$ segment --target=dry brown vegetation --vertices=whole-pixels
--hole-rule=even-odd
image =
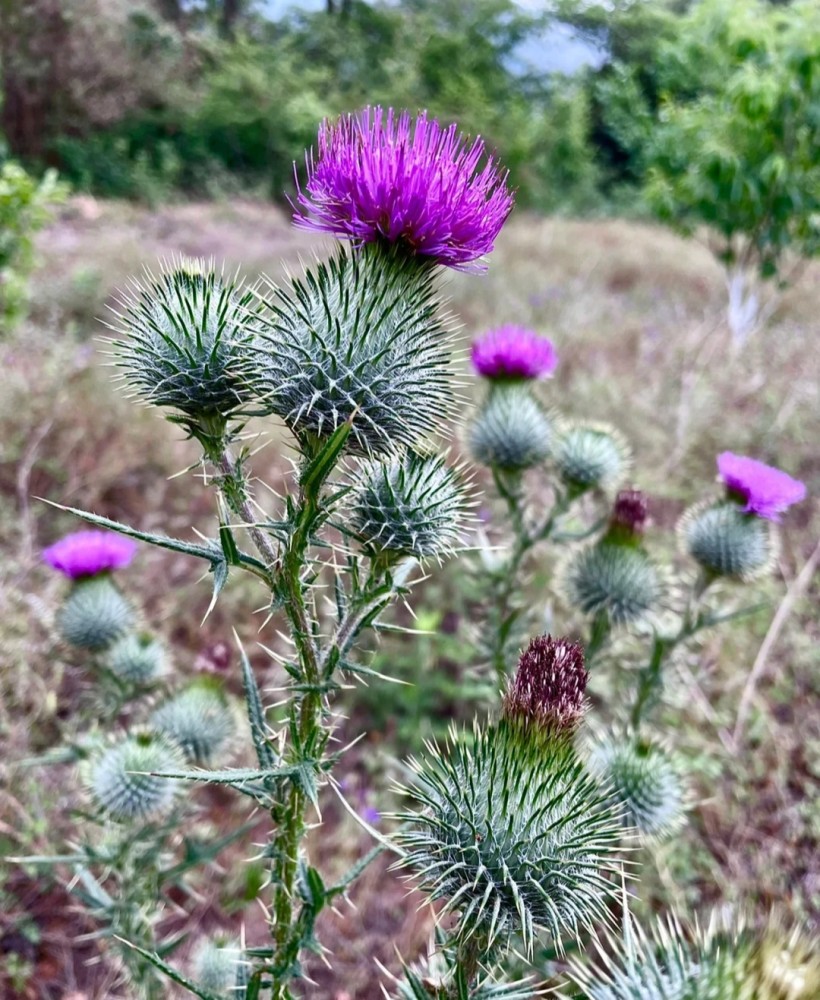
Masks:
[[[182,537],[213,528],[212,496],[191,475],[169,478],[197,460],[196,449],[155,412],[133,406],[114,385],[96,337],[112,291],[143,265],[175,252],[202,255],[276,278],[319,244],[293,231],[279,210],[253,203],[170,206],[158,211],[77,198],[41,238],[32,317],[0,349],[0,552],[0,671],[0,847],[3,853],[50,853],[71,837],[78,794],[70,765],[23,768],[15,763],[51,749],[89,723],[95,687],[82,662],[55,643],[50,623],[64,585],[39,563],[39,550],[77,522],[34,499],[39,496]],[[652,497],[651,545],[672,552],[671,528],[683,507],[711,487],[716,452],[726,449],[752,454],[806,480],[812,497],[820,496],[820,351],[817,346],[818,266],[783,297],[772,319],[741,354],[732,354],[722,315],[724,291],[720,271],[705,249],[655,228],[620,221],[582,222],[521,216],[505,230],[486,276],[448,277],[451,307],[467,336],[500,322],[529,323],[554,338],[562,363],[545,396],[564,412],[613,422],[632,440],[636,457],[633,479]],[[686,834],[645,862],[642,894],[652,908],[674,903],[702,912],[713,903],[741,904],[759,915],[778,905],[817,925],[820,920],[820,814],[817,797],[820,760],[820,625],[816,617],[819,507],[813,499],[789,513],[777,575],[761,589],[772,605],[746,622],[711,635],[679,663],[662,718],[667,735],[694,775],[696,804]],[[95,942],[75,940],[91,929],[60,884],[10,866],[0,880],[0,995],[10,998],[127,997]],[[185,558],[146,549],[122,579],[142,603],[146,619],[169,640],[179,675],[219,671],[237,691],[231,624],[252,649],[260,619],[250,614],[260,596],[244,581],[230,585],[203,629],[199,625],[209,600],[209,587]],[[352,895],[357,906],[325,920],[322,937],[332,953],[332,973],[317,961],[309,996],[362,1000],[380,996],[375,958],[396,969],[395,945],[406,957],[419,953],[430,929],[430,916],[380,858]],[[189,929],[239,926],[239,899],[252,894],[254,871],[237,864],[253,850],[245,844],[223,864],[223,877],[202,879],[178,921]],[[367,837],[329,799],[312,841],[322,866],[338,871],[368,849]],[[389,736],[374,732],[341,767],[350,787],[381,789],[391,772]],[[255,474],[275,486],[291,469],[284,435],[272,428],[254,463]],[[244,814],[228,795],[202,792],[199,825],[214,830]],[[265,934],[258,909],[251,903],[245,918],[249,940]],[[269,686],[280,679],[260,650],[253,662]],[[745,725],[737,726],[738,705],[745,689],[750,709]],[[599,705],[607,700],[608,679],[593,690]],[[353,697],[345,708],[367,727]]]

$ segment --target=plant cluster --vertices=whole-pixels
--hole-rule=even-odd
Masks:
[[[245,649],[240,648],[247,725],[245,762],[220,761],[233,727],[229,706],[211,684],[197,683],[155,706],[143,723],[82,754],[90,800],[89,837],[75,853],[26,862],[69,865],[85,906],[116,941],[132,990],[149,1000],[162,995],[164,976],[204,1000],[234,996],[283,1000],[309,994],[305,961],[322,948],[317,920],[384,849],[441,914],[430,961],[408,966],[394,984],[396,997],[479,1000],[539,995],[540,984],[508,972],[513,951],[530,960],[540,940],[560,955],[567,947],[587,947],[614,919],[628,867],[623,851],[637,831],[648,839],[665,837],[682,823],[686,790],[662,739],[647,731],[646,717],[661,695],[667,659],[687,638],[739,612],[706,610],[703,594],[719,579],[749,580],[766,569],[775,550],[774,519],[805,495],[804,485],[761,463],[726,452],[719,460],[726,491],[685,514],[680,539],[699,571],[681,608],[671,601],[671,581],[646,544],[647,501],[638,489],[621,489],[631,455],[617,431],[546,411],[538,391],[558,362],[553,345],[532,331],[507,325],[476,342],[472,358],[488,389],[465,435],[476,460],[489,468],[506,509],[513,542],[500,554],[487,544],[482,554],[489,596],[478,649],[502,690],[502,703],[409,761],[391,831],[349,873],[331,883],[312,861],[307,837],[328,788],[355,815],[333,773],[340,759],[333,702],[352,678],[383,684],[360,651],[366,635],[397,628],[383,617],[430,565],[465,547],[473,529],[474,486],[463,468],[440,449],[456,406],[450,334],[443,317],[437,281],[444,267],[477,271],[513,207],[506,174],[484,147],[429,117],[371,109],[324,124],[295,208],[296,222],[346,242],[282,286],[248,287],[205,263],[176,258],[132,286],[121,300],[111,347],[127,391],[159,408],[201,446],[203,480],[214,493],[218,525],[213,537],[190,543],[66,507],[99,529],[70,536],[46,550],[46,560],[73,580],[57,621],[61,636],[134,688],[147,678],[154,640],[134,635],[135,614],[110,575],[132,557],[135,539],[201,560],[213,577],[213,605],[232,576],[248,573],[260,588],[265,609],[286,640],[270,650],[285,677],[283,702],[269,706]],[[270,937],[265,943],[229,938],[200,942],[189,969],[180,969],[160,922],[172,886],[177,900],[190,874],[243,831],[180,847],[180,831],[195,808],[185,789],[206,782],[238,792],[269,820],[259,854],[266,871],[260,893]],[[585,642],[547,633],[526,615],[518,594],[526,559],[547,540],[571,546],[558,574],[567,609],[587,623]],[[648,636],[648,660],[632,670],[637,689],[621,730],[586,725],[597,666],[618,633],[631,630]],[[276,416],[287,429],[298,459],[273,513],[255,500],[246,422]],[[731,935],[727,944],[692,944],[680,980],[690,983],[701,953],[715,954],[715,998],[729,1000],[724,983],[774,972],[756,939]],[[626,956],[626,977],[644,958],[665,982],[686,947],[639,951],[615,937],[601,947]],[[586,964],[573,975],[591,997],[644,995],[638,968],[636,992],[608,993],[607,975]],[[530,504],[527,483],[549,471],[553,506]],[[790,973],[812,961],[796,943],[782,958]]]

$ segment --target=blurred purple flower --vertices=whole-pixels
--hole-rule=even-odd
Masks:
[[[803,500],[806,495],[806,485],[780,470],[748,457],[736,455],[730,452],[722,452],[717,459],[719,473],[730,492],[736,493],[745,500],[745,511],[775,522],[780,521],[780,516],[788,507]]]
[[[584,652],[581,645],[566,638],[553,639],[550,634],[533,637],[521,655],[515,675],[509,683],[503,701],[503,715],[507,718],[533,722],[548,731],[570,733],[577,728],[586,707],[584,695],[589,676],[584,664]]]
[[[136,542],[126,537],[105,531],[89,530],[69,534],[42,552],[42,558],[48,565],[62,572],[72,579],[93,575],[127,566],[138,548]]]
[[[529,329],[513,325],[506,325],[488,332],[474,341],[471,350],[472,365],[480,375],[490,379],[537,379],[547,377],[553,373],[558,361],[554,346],[550,340]]]
[[[318,137],[318,158],[308,153],[306,185],[299,190],[294,218],[297,225],[361,243],[382,241],[443,264],[460,269],[493,250],[493,243],[513,206],[513,195],[507,186],[507,177],[493,157],[485,155],[484,142],[479,137],[469,146],[454,124],[445,128],[422,112],[413,122],[409,113],[367,107],[359,113],[323,122]]]
[[[366,806],[361,812],[362,819],[371,826],[374,826],[380,822],[381,816],[378,810],[374,807],[370,806]]]

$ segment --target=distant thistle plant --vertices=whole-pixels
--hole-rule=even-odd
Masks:
[[[423,559],[448,554],[461,544],[470,504],[465,483],[458,469],[448,466],[443,457],[407,451],[402,456],[382,462],[371,462],[363,466],[354,479],[359,484],[351,502],[351,522],[358,536],[370,552]]]
[[[406,853],[401,864],[416,869],[421,886],[432,898],[445,900],[444,912],[459,911],[455,940],[466,949],[475,935],[476,946],[486,952],[481,961],[491,962],[492,948],[520,932],[526,949],[531,952],[537,930],[545,929],[559,948],[563,935],[572,935],[606,917],[619,826],[595,780],[589,775],[573,749],[572,737],[583,710],[585,675],[581,647],[568,641],[541,637],[525,651],[497,724],[475,729],[472,741],[454,734],[446,754],[431,746],[423,759],[411,763],[417,781],[404,792],[420,809],[400,815],[406,826],[396,835]]]
[[[120,337],[112,342],[116,362],[129,389],[146,403],[174,410],[173,418],[199,439],[208,454],[217,455],[229,420],[249,401],[247,370],[249,350],[254,341],[256,300],[252,289],[215,271],[208,262],[180,258],[164,262],[158,276],[147,270],[142,283],[134,280],[122,296],[112,329]]]
[[[668,839],[682,824],[684,819],[685,799],[684,790],[678,770],[669,754],[657,741],[639,737],[629,732],[601,735],[593,740],[589,756],[589,765],[611,791],[614,802],[620,807],[625,825],[636,828],[645,839],[658,841]]]
[[[193,957],[193,970],[194,978],[199,987],[210,994],[229,1000],[244,997],[248,979],[248,965],[238,941],[228,939],[208,938],[199,943]]]
[[[341,251],[327,263],[321,263],[285,289],[272,289],[262,331],[254,349],[254,391],[261,408],[282,417],[304,445],[330,435],[344,422],[351,422],[350,446],[360,453],[387,453],[401,445],[409,446],[436,432],[448,421],[454,401],[452,379],[449,369],[451,336],[436,317],[437,302],[429,270],[420,271],[404,260],[370,247],[357,252]]]
[[[107,574],[80,580],[75,583],[57,614],[57,628],[64,641],[73,646],[95,652],[105,649],[128,632],[134,623],[134,611]]]
[[[736,578],[747,582],[766,574],[773,568],[778,548],[776,531],[771,523],[752,514],[746,514],[736,502],[730,501],[706,502],[698,503],[684,513],[679,522],[678,532],[682,548],[699,563],[708,576]]]
[[[604,424],[583,424],[570,422],[557,429],[553,450],[553,462],[560,478],[573,494],[577,495],[593,488],[608,490],[613,488],[624,478],[630,463],[630,450],[618,431]]]
[[[235,725],[233,713],[218,682],[206,680],[196,682],[160,706],[151,716],[151,726],[158,732],[163,734],[180,748],[188,761],[203,766],[211,763],[235,731]]]
[[[171,779],[156,776],[150,772],[165,772],[179,769],[183,763],[182,753],[177,746],[162,735],[146,732],[128,736],[106,751],[93,763],[90,776],[90,790],[95,801],[106,815],[118,822],[139,824],[164,817],[173,806],[177,791],[177,783]]]
[[[168,669],[168,657],[165,648],[161,642],[149,634],[143,633],[130,633],[118,640],[106,651],[103,661],[104,665],[121,680],[136,684],[146,684],[164,675]]]
[[[519,472],[539,464],[549,456],[552,442],[552,426],[542,408],[525,387],[516,385],[495,387],[476,416],[468,431],[468,444],[473,457],[480,464],[507,472]]]
[[[676,919],[657,923],[649,935],[626,916],[623,941],[611,934],[599,945],[603,960],[596,964],[573,960],[570,974],[574,985],[582,989],[587,1000],[813,1000],[820,990],[820,954],[797,929],[786,931],[776,919],[762,929],[747,928],[741,918],[718,919],[714,917],[707,928],[685,929]]]
[[[507,325],[491,330],[474,340],[471,349],[471,362],[476,372],[483,377],[492,381],[522,381],[542,379],[551,376],[558,362],[556,351],[550,340],[529,329],[513,325]]]
[[[393,248],[406,255],[450,267],[479,269],[475,262],[493,249],[494,241],[512,209],[513,195],[507,186],[507,175],[485,151],[484,143],[477,138],[469,146],[455,125],[444,127],[423,112],[414,118],[408,113],[369,107],[358,113],[323,123],[318,136],[318,154],[307,158],[307,179],[298,196],[295,218],[297,225],[351,240],[355,244],[375,243]]]

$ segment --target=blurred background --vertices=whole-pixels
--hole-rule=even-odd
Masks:
[[[571,415],[614,422],[633,444],[635,484],[650,494],[652,523],[647,542],[660,559],[675,560],[674,526],[681,510],[711,489],[720,450],[752,455],[808,482],[810,500],[788,513],[777,572],[759,588],[768,607],[707,637],[679,662],[659,723],[691,777],[696,808],[674,846],[643,858],[640,914],[677,909],[707,917],[712,906],[738,906],[759,917],[779,908],[816,929],[820,918],[820,623],[817,618],[820,469],[820,282],[820,3],[753,0],[312,0],[0,0],[0,778],[0,855],[59,853],[74,834],[79,782],[70,764],[20,768],[11,763],[47,754],[95,724],[94,674],[54,639],[53,618],[65,586],[41,565],[40,549],[79,524],[33,499],[39,496],[180,537],[213,530],[212,499],[195,478],[173,476],[198,460],[197,449],[157,413],[130,404],[111,380],[100,323],[126,279],[174,252],[203,256],[278,280],[310,252],[328,253],[328,244],[292,227],[287,199],[322,118],[371,104],[422,109],[483,137],[509,170],[518,203],[483,276],[449,275],[445,288],[464,341],[502,322],[529,325],[553,339],[561,361],[545,401]],[[432,634],[408,643],[391,638],[372,650],[375,668],[413,684],[353,688],[338,705],[342,738],[369,733],[342,765],[349,798],[372,820],[394,804],[387,790],[398,760],[449,724],[484,712],[496,693],[475,662],[471,617],[480,612],[471,578],[453,563],[416,591],[417,625]],[[0,998],[129,999],[98,941],[77,936],[95,930],[66,891],[69,875],[0,865]],[[264,683],[282,682],[268,655],[256,648],[258,593],[241,581],[228,586],[202,629],[210,589],[187,559],[150,549],[123,573],[124,584],[173,651],[175,682],[217,673],[239,695],[232,626],[236,626]],[[405,885],[378,861],[353,895],[358,909],[324,917],[320,935],[333,952],[333,972],[316,962],[316,997],[361,1000],[382,996],[373,957],[397,969],[396,946],[410,959],[424,947],[433,922],[407,902]],[[224,877],[202,881],[182,929],[247,928],[250,941],[265,933],[255,905],[262,869],[242,863],[252,852],[253,833],[223,859]],[[313,849],[321,868],[344,868],[370,846],[356,825],[328,801]],[[290,468],[283,430],[268,422],[253,472],[276,488]],[[552,555],[533,566],[528,595],[560,630],[574,627],[550,590]],[[221,830],[246,818],[243,804],[205,789],[198,800],[203,829]],[[602,673],[595,696],[606,700],[609,680]]]

